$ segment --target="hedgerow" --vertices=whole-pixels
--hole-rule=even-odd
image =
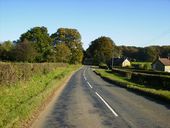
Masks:
[[[0,63],[0,86],[7,85],[13,85],[22,80],[30,80],[28,79],[34,75],[45,74],[46,74],[52,71],[58,67],[63,67],[67,66],[67,64],[59,63]]]
[[[143,85],[157,89],[165,89],[170,90],[170,75],[166,75],[169,73],[165,73],[159,72],[161,74],[154,73],[156,74],[150,74],[153,72],[147,73],[147,71],[140,72],[140,70],[128,70],[122,69],[114,68],[113,67],[112,72],[117,74],[123,77],[129,78],[128,79],[132,82],[134,82],[139,84],[143,84]],[[164,75],[159,75],[162,74]]]

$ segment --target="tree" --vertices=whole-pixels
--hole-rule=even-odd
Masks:
[[[36,50],[38,54],[38,56],[36,58],[38,62],[40,62],[47,61],[49,56],[51,53],[52,46],[51,43],[52,41],[48,33],[48,31],[46,27],[35,27],[29,30],[25,33],[21,35],[20,39],[20,43],[21,42],[25,41],[23,40],[26,39],[31,42],[32,42],[34,47]]]
[[[138,47],[132,46],[119,46],[120,50],[121,48],[122,55],[123,57],[127,57],[132,60],[138,60],[142,61],[146,58],[145,57],[143,53],[143,47],[142,49]]]
[[[74,46],[75,47],[70,48],[71,52],[70,63],[75,64],[82,63],[83,57],[83,49],[81,45],[78,44]]]
[[[120,46],[121,52],[122,50],[122,55],[127,57],[133,60],[142,61],[151,61],[155,60],[158,56],[163,57],[167,57],[168,53],[169,51],[170,53],[170,47],[168,46],[154,46],[142,47],[126,46]]]
[[[160,52],[158,46],[149,46],[151,47],[146,47],[145,50],[145,54],[146,60],[144,61],[154,61],[160,54]]]
[[[17,44],[15,48],[11,51],[11,55],[13,55],[13,60],[15,61],[30,62],[34,62],[37,55],[35,48],[33,47],[33,43],[32,43],[25,39],[24,41]]]
[[[56,44],[56,45],[53,50],[53,54],[50,58],[50,61],[55,62],[61,62],[66,63],[70,62],[71,51],[70,50],[68,47],[69,46],[67,46],[63,43],[59,44]]]
[[[164,46],[160,47],[160,56],[165,58],[169,55],[167,54],[170,54],[170,46]]]
[[[120,50],[118,48],[112,40],[111,38],[107,37],[101,37],[97,39],[96,39],[93,41],[91,43],[88,49],[87,50],[87,54],[93,58],[94,60],[94,64],[107,63],[108,63],[113,56],[116,57],[117,57],[119,53],[118,54],[116,53]]]
[[[10,52],[14,47],[13,43],[10,41],[6,41],[0,45],[0,60],[4,60],[8,61],[11,60],[10,56]]]
[[[78,30],[74,29],[64,28],[59,28],[56,33],[52,34],[51,37],[54,43],[53,44],[53,45],[62,44],[62,43],[66,45],[70,49],[71,53],[70,59],[70,63],[76,64],[77,63],[81,63],[83,58],[83,50],[82,45],[80,32],[79,34]]]

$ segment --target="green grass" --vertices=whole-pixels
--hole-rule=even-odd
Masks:
[[[149,95],[151,95],[156,98],[158,97],[164,100],[169,101],[170,101],[170,91],[166,90],[159,90],[151,88],[149,88],[143,85],[138,84],[131,82],[129,82],[129,80],[127,78],[119,76],[108,71],[108,70],[101,69],[97,69],[94,71],[102,77],[106,78],[115,82],[124,87],[135,90],[142,92],[144,92]]]
[[[61,85],[71,73],[80,67],[80,64],[79,66],[75,66],[71,65],[73,66],[61,67],[57,68],[55,71],[51,72],[46,75],[41,75],[35,76],[28,81],[20,82],[17,85],[13,86],[4,86],[0,87],[0,128],[11,127],[20,127],[23,121],[29,119],[32,115],[41,105],[53,91]]]
[[[133,62],[131,63],[133,68],[134,66],[135,68],[149,70],[153,68],[151,66],[152,62]]]
[[[94,71],[96,71],[96,72],[100,74],[100,75],[108,78],[115,81],[122,83],[126,83],[128,85],[132,85],[136,83],[134,83],[130,81],[129,80],[127,77],[123,77],[119,75],[112,73],[110,70],[98,69]],[[142,85],[137,84],[134,86],[144,87],[146,86]]]
[[[132,62],[132,64],[150,64],[151,66],[152,62]]]

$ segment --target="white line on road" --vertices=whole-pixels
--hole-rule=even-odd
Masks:
[[[83,72],[84,79],[87,80],[86,75],[85,77],[85,73],[87,69],[87,67]]]
[[[87,84],[88,84],[90,88],[94,88],[92,86],[88,81]]]
[[[102,97],[103,96],[101,96],[96,92],[95,91],[96,94],[104,103],[115,116],[118,117],[118,115],[110,106]]]

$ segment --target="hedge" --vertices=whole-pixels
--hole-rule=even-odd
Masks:
[[[0,63],[0,86],[7,85],[15,84],[21,80],[30,80],[28,79],[34,75],[45,74],[46,74],[58,67],[68,66],[66,65],[68,64],[58,63]]]
[[[99,63],[99,68],[104,69],[108,69],[108,66],[105,64],[101,63],[100,65]]]
[[[161,71],[161,74],[165,74],[163,75],[160,75],[156,73],[154,74],[148,74],[144,72],[146,71],[141,72],[143,71],[140,72],[140,70],[132,70],[134,71],[120,69],[114,68],[113,67],[112,72],[124,77],[126,77],[131,81],[136,83],[141,84],[152,87],[153,88],[159,89],[163,89],[170,90],[170,77],[169,75],[164,75],[166,74],[168,73],[162,73]],[[151,71],[150,73],[152,73]]]
[[[134,82],[139,84],[143,84],[149,86],[150,86],[157,89],[163,89],[170,90],[170,77],[166,76],[158,75],[149,74],[141,73],[132,73],[131,79],[130,80]]]
[[[134,72],[145,73],[149,74],[162,75],[167,75],[168,76],[169,75],[170,77],[170,73],[169,72],[157,71],[151,70],[137,69],[133,68],[121,67],[114,67],[117,69],[129,71]]]
[[[145,69],[146,70],[151,69],[151,64],[132,64],[132,68],[133,67],[136,69]]]
[[[140,94],[144,94],[145,96],[149,96],[155,99],[162,101],[168,102],[168,103],[170,102],[170,98],[169,91],[161,90],[157,90],[148,88],[144,88],[140,87],[136,84],[134,83],[135,84],[131,84],[129,85],[128,83],[119,81],[114,79],[114,77],[112,78],[108,78],[110,77],[106,76],[99,71],[94,70],[95,73],[101,77],[106,81],[119,86],[122,87],[127,88],[127,89],[136,93],[137,91],[138,95],[140,92]]]
[[[169,75],[170,77],[170,73],[169,72],[165,72],[161,71],[163,72],[159,71],[147,70],[133,70],[133,72],[137,72],[150,74],[161,75]]]
[[[127,70],[118,69],[116,68],[112,68],[112,72],[113,72],[121,76],[126,77],[130,79],[132,74],[132,72]]]

